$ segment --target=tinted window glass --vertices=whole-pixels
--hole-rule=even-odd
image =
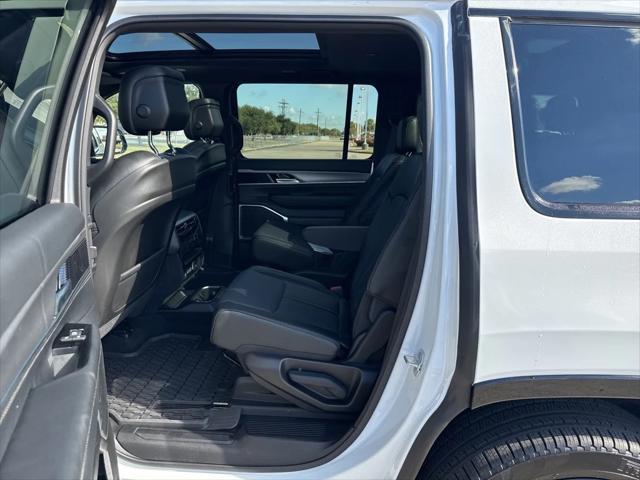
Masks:
[[[602,26],[520,24],[511,24],[511,31],[515,64],[513,74],[518,84],[522,133],[523,185],[545,202],[577,204],[640,205],[640,28]]]
[[[316,35],[312,33],[197,33],[202,38],[214,48],[220,50],[319,50],[319,46],[317,40]]]
[[[377,90],[373,87],[369,85],[354,85],[352,99],[351,122],[350,120],[348,158],[351,159],[365,159],[370,157],[373,153],[375,134],[377,111],[378,97]]]
[[[7,223],[43,203],[43,188],[48,166],[47,155],[51,154],[51,137],[53,128],[57,127],[52,119],[55,112],[61,109],[60,99],[69,71],[70,65],[88,15],[89,2],[52,2],[51,8],[44,9],[39,2],[17,1],[7,3],[5,11],[0,8],[0,50],[2,57],[0,64],[0,225]]]
[[[120,35],[115,39],[109,48],[109,52],[114,54],[138,52],[175,51],[194,50],[193,46],[183,38],[173,33],[140,32]]]
[[[244,146],[242,152],[246,158],[259,159],[344,159],[345,145],[348,159],[368,159],[372,154],[376,111],[377,107],[377,93],[372,86],[355,85],[353,98],[348,98],[348,85],[340,84],[242,84],[237,91],[239,118],[244,130]],[[345,123],[348,101],[353,101],[354,110],[361,95],[368,96],[369,110],[363,101],[359,104],[360,114],[351,118],[350,131],[345,133]],[[373,122],[367,123],[369,144],[364,143],[366,114]]]

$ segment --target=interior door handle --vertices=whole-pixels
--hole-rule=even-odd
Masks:
[[[297,184],[301,182],[298,179],[294,178],[276,178],[275,181],[279,184]]]

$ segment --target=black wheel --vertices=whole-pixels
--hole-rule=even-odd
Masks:
[[[542,401],[510,402],[467,412],[455,421],[434,445],[419,476],[421,480],[580,480],[587,479],[624,480],[640,480],[640,419],[613,403],[597,400],[546,400]]]

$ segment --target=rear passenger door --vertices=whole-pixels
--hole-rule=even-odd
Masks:
[[[0,479],[72,479],[97,478],[101,456],[108,478],[117,478],[113,442],[109,436],[103,363],[92,279],[86,222],[81,207],[83,202],[84,166],[89,156],[88,135],[85,152],[73,149],[79,141],[70,133],[91,60],[114,2],[79,0],[37,2],[16,0],[0,3],[0,154]]]
[[[368,85],[338,84],[242,84],[236,89],[238,116],[244,132],[242,156],[238,163],[237,185],[238,191],[238,236],[241,243],[251,239],[255,230],[267,220],[275,219],[301,225],[338,225],[372,171],[378,97],[375,87]]]

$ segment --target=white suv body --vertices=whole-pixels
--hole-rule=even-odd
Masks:
[[[640,371],[640,297],[637,293],[640,289],[640,229],[636,220],[611,218],[564,218],[541,214],[532,208],[524,196],[518,175],[509,87],[500,18],[489,13],[470,18],[473,71],[478,217],[481,273],[480,324],[476,382],[523,376],[582,374],[603,375],[638,375]],[[553,8],[599,11],[600,2],[532,2],[536,9],[550,9],[548,17],[553,18]],[[522,2],[470,2],[470,8],[532,8]],[[638,11],[631,1],[628,10],[620,9],[620,13]]]
[[[520,94],[524,91],[512,60],[523,52],[512,45],[511,24],[640,27],[640,8],[637,1],[519,1],[515,0],[419,1],[253,0],[187,1],[117,0],[101,40],[92,39],[93,57],[87,65],[87,85],[96,87],[108,46],[121,30],[140,24],[186,17],[215,20],[257,17],[282,21],[315,21],[392,22],[410,31],[424,53],[424,69],[426,161],[430,167],[430,211],[424,265],[410,319],[394,361],[380,373],[384,380],[350,431],[348,439],[324,458],[304,465],[263,468],[246,468],[144,460],[133,455],[107,435],[100,441],[87,437],[99,444],[110,477],[126,479],[345,479],[438,478],[445,467],[436,463],[447,454],[459,454],[459,468],[468,467],[465,441],[481,438],[486,421],[502,422],[501,428],[509,428],[509,411],[522,400],[537,408],[561,398],[605,400],[635,413],[622,414],[635,435],[640,435],[640,279],[640,198],[628,198],[609,209],[592,209],[566,201],[557,207],[544,196],[575,192],[574,177],[561,178],[539,189],[530,186],[523,153],[533,144],[522,143]],[[86,123],[94,98],[78,89],[73,119],[69,120],[68,148],[60,153],[66,167],[55,172],[60,185],[46,203],[74,203],[87,211],[88,196],[83,184],[81,137],[90,133]],[[619,453],[612,468],[620,479],[640,478],[640,453],[637,445]],[[483,473],[482,478],[536,478],[536,454],[530,470]],[[0,421],[25,406],[10,399],[0,396]],[[585,193],[600,189],[603,183],[599,176],[578,177]],[[566,133],[542,126],[542,150]],[[598,472],[574,465],[570,478],[595,476]],[[15,328],[0,336],[0,354],[12,342]],[[0,477],[5,450],[14,438],[0,438]],[[544,52],[554,41],[533,42],[535,53]],[[496,406],[495,418],[486,419],[481,412],[490,405]],[[580,415],[589,416],[590,403],[580,403]],[[550,100],[543,95],[537,101],[546,106]],[[100,432],[110,431],[101,422]]]
[[[639,219],[560,218],[538,213],[525,199],[518,175],[509,83],[500,21],[505,15],[543,17],[553,24],[556,13],[560,23],[569,11],[580,15],[638,15],[638,5],[634,1],[609,3],[605,2],[501,1],[470,0],[468,4],[473,80],[473,115],[480,274],[479,319],[475,376],[479,404],[496,400],[490,392],[514,381],[522,391],[512,397],[543,396],[544,380],[576,375],[633,378],[640,377],[640,223]],[[458,296],[460,277],[457,213],[455,102],[451,21],[452,2],[375,1],[371,2],[294,2],[227,1],[215,2],[157,2],[119,0],[110,21],[112,25],[142,14],[156,16],[187,13],[197,15],[276,15],[327,16],[381,17],[400,20],[419,33],[430,58],[428,68],[433,102],[431,115],[439,120],[432,124],[433,197],[428,250],[419,294],[401,351],[375,410],[355,442],[329,462],[303,470],[273,473],[243,471],[242,478],[393,478],[400,474],[402,464],[424,425],[444,399],[456,366],[458,329]],[[231,473],[212,469],[149,464],[122,453],[119,459],[120,473],[126,478],[230,478]],[[424,351],[424,367],[419,373],[408,367],[405,356],[415,356]]]

